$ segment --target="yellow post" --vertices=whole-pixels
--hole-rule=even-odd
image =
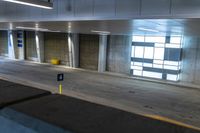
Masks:
[[[60,83],[59,88],[59,94],[62,94],[62,85]]]

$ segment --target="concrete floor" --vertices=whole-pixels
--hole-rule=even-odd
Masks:
[[[7,133],[21,133],[22,131],[26,133],[200,133],[200,130],[196,130],[157,120],[156,120],[139,115],[132,113],[101,105],[70,97],[62,95],[54,94],[35,98],[14,104],[6,107],[0,110],[0,132]],[[37,89],[34,91],[37,92]],[[14,90],[13,94],[14,96]]]
[[[180,87],[169,85],[147,82],[114,76],[109,75],[101,74],[94,72],[80,70],[53,66],[49,65],[26,62],[13,61],[0,58],[0,75],[3,79],[7,79],[15,82],[42,88],[54,92],[58,92],[58,84],[56,78],[57,73],[63,72],[65,75],[65,81],[61,84],[63,84],[63,94],[105,105],[136,113],[174,123],[181,124],[186,123],[186,124],[195,126],[200,128],[200,90],[196,89]]]

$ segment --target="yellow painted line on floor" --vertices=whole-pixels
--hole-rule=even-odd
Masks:
[[[156,115],[144,114],[143,115],[143,116],[153,119],[162,121],[173,124],[187,128],[190,128],[191,129],[200,131],[200,128],[198,127],[197,127],[190,125],[180,122],[179,121],[164,117]]]

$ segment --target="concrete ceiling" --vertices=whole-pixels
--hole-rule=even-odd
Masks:
[[[20,22],[0,23],[0,29],[3,30],[10,30],[8,29],[16,30],[20,30],[15,28],[19,26],[28,27],[36,27],[48,29],[52,31],[58,31],[66,33],[68,32],[75,33],[96,34],[91,32],[92,30],[101,31],[108,31],[115,35],[142,35],[146,34],[151,35],[200,35],[200,19],[138,19],[134,20],[114,20],[92,21],[72,21],[66,22],[68,21],[50,22]],[[146,30],[142,30],[142,28],[144,29]],[[149,30],[151,31],[146,31]]]

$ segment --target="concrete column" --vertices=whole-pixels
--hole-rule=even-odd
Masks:
[[[15,55],[15,51],[14,42],[13,31],[8,31],[8,57],[11,59],[16,59]]]
[[[9,58],[14,59],[24,60],[25,58],[25,54],[24,39],[24,32],[22,31],[8,31],[8,52]]]
[[[44,33],[40,32],[35,32],[36,49],[37,53],[38,62],[42,63],[43,61],[44,63]]]
[[[78,68],[79,66],[79,35],[77,34],[68,34],[68,41],[69,55],[69,61],[70,67]]]
[[[99,42],[99,53],[98,68],[98,72],[102,72],[106,71],[106,63],[107,49],[107,35],[100,35]]]
[[[17,39],[17,45],[16,43],[17,47],[16,49],[17,49],[15,53],[17,52],[18,59],[21,60],[25,60],[25,48],[24,43],[25,45],[24,40],[24,31],[17,31],[17,37],[16,35]]]

